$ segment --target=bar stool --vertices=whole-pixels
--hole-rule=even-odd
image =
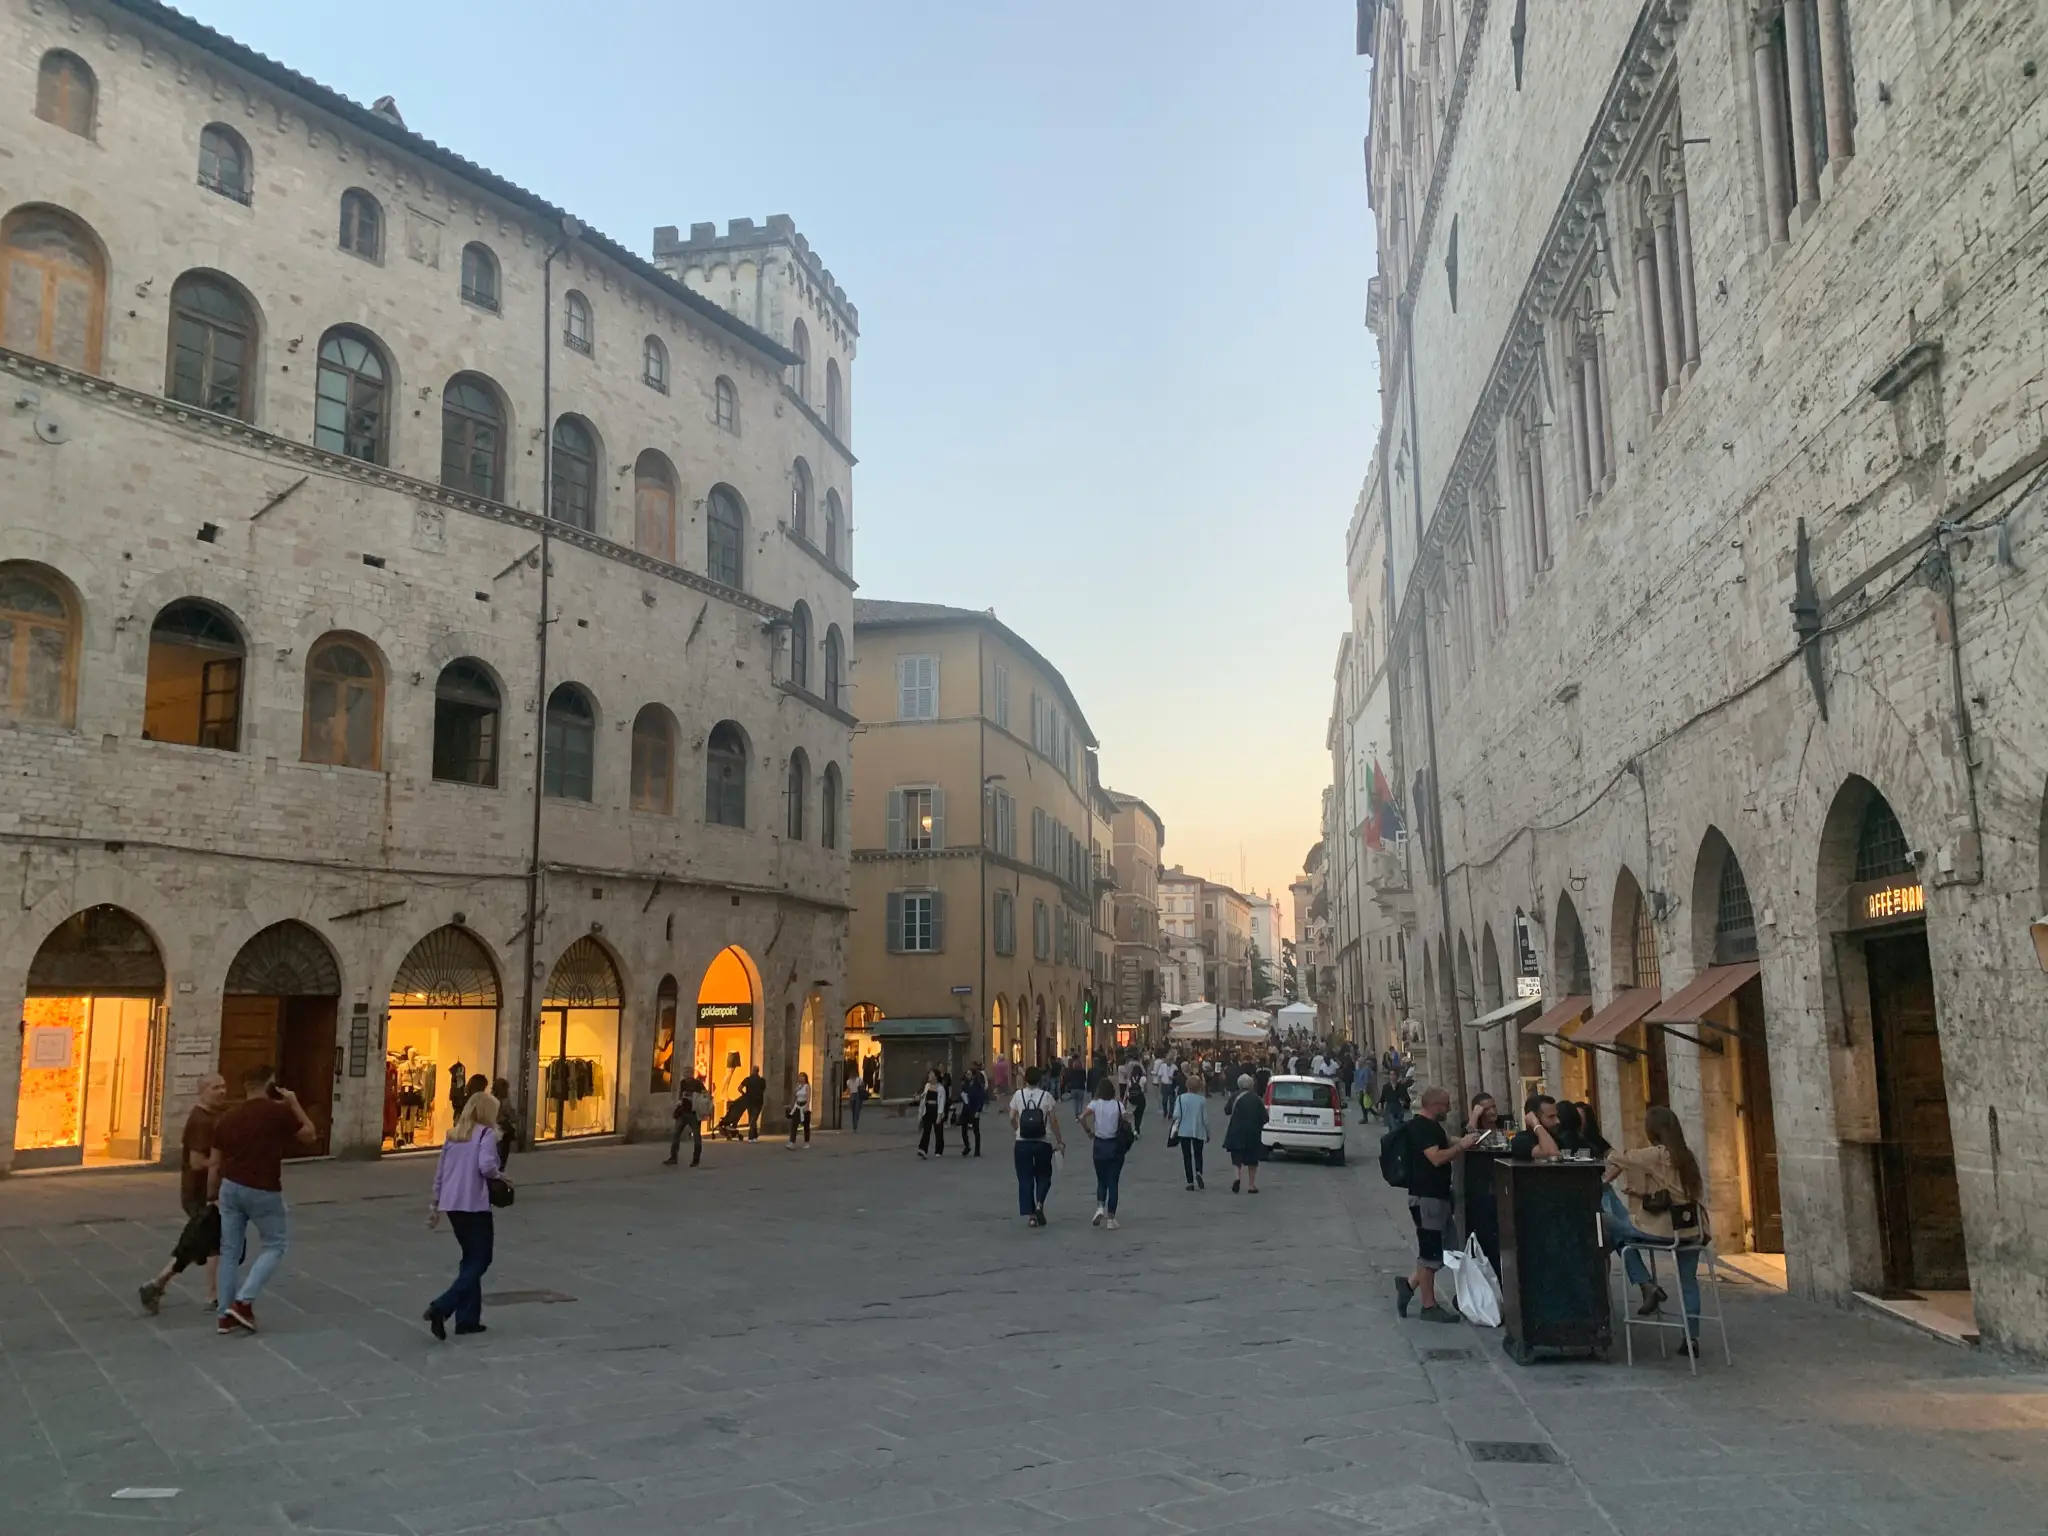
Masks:
[[[1620,1243],[1616,1251],[1622,1256],[1621,1309],[1627,1361],[1633,1367],[1633,1332],[1640,1327],[1656,1333],[1660,1359],[1669,1357],[1665,1333],[1675,1331],[1683,1337],[1689,1333],[1678,1266],[1680,1248],[1698,1253],[1697,1281],[1700,1294],[1700,1311],[1695,1321],[1702,1326],[1710,1322],[1718,1327],[1725,1363],[1732,1366],[1732,1353],[1728,1341],[1717,1254],[1709,1212],[1702,1201],[1700,1238],[1682,1244],[1677,1240],[1645,1239]],[[1653,1284],[1663,1289],[1659,1256],[1670,1259],[1672,1279],[1666,1298],[1678,1301],[1677,1320],[1668,1319],[1661,1310],[1645,1318],[1637,1313],[1627,1277],[1627,1255],[1633,1252],[1642,1258]],[[1698,1375],[1698,1348],[1688,1355],[1692,1374]]]

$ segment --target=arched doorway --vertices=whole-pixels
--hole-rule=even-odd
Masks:
[[[573,942],[555,964],[549,976],[542,1004],[534,1089],[537,1106],[534,1140],[544,1141],[610,1134],[615,1125],[623,988],[610,954],[594,939],[586,935]]]
[[[217,1069],[227,1083],[231,1101],[241,1096],[243,1073],[264,1066],[275,1067],[279,1085],[294,1092],[320,1134],[313,1144],[288,1155],[324,1155],[330,1148],[337,1015],[341,984],[338,966],[324,939],[302,923],[286,920],[260,930],[243,945],[230,966],[224,983]]]
[[[1054,1054],[1048,1032],[1046,1004],[1043,994],[1038,994],[1035,1000],[1034,1015],[1035,1062],[1041,1066],[1047,1065]]]
[[[1784,1252],[1770,1056],[1766,1033],[1754,909],[1746,879],[1732,847],[1719,829],[1709,828],[1703,839],[1694,871],[1691,903],[1695,980],[1650,1018],[1652,1024],[1667,1022],[1675,1032],[1696,1031],[1706,1145],[1703,1150],[1712,1208],[1719,1214],[1717,1240],[1729,1251]]]
[[[738,946],[727,946],[714,958],[701,981],[697,1001],[694,1057],[697,1074],[714,1097],[716,1113],[724,1120],[740,1090],[740,1084],[761,1059],[756,1032],[761,1002],[761,986],[758,970],[750,955]]]
[[[1864,1225],[1873,1227],[1880,1284],[1887,1290],[1967,1291],[1969,1278],[1934,984],[1925,918],[1925,893],[1906,835],[1886,798],[1867,781],[1853,777],[1839,790],[1823,829],[1816,886],[1821,932],[1829,937],[1821,958],[1831,1037],[1847,1037],[1849,1064],[1837,1077],[1839,1133],[1851,1152],[1859,1145],[1869,1160],[1872,1194]]]
[[[800,1070],[809,1076],[811,1087],[810,1101],[813,1117],[823,1123],[823,1116],[830,1115],[836,1128],[836,1102],[828,1109],[823,1064],[823,1001],[819,994],[812,992],[806,995],[800,1011],[798,1037],[796,1043]]]
[[[101,904],[72,915],[44,940],[29,968],[23,1012],[13,1168],[24,1169],[147,1160],[156,1154],[162,1089],[164,966],[154,942],[139,922],[122,908]]]
[[[650,1058],[649,1093],[655,1096],[672,1095],[674,1090],[674,1074],[679,1001],[679,985],[674,975],[665,975],[657,987],[655,1003],[655,1034]]]
[[[1609,1017],[1626,994],[1646,995],[1651,1004],[1662,995],[1661,958],[1652,916],[1646,898],[1631,871],[1624,867],[1618,875],[1613,897],[1609,932],[1612,947],[1611,964],[1615,996],[1600,1014]],[[1621,1135],[1614,1139],[1631,1148],[1645,1145],[1644,1118],[1649,1105],[1670,1105],[1669,1078],[1664,1032],[1638,1023],[1649,1007],[1631,1004],[1635,1015],[1608,1047],[1618,1058],[1620,1094]],[[1597,1032],[1589,1024],[1588,1035]]]
[[[456,1112],[452,1092],[467,1075],[495,1076],[501,993],[496,968],[485,945],[468,930],[449,924],[433,930],[414,944],[396,971],[390,989],[386,1030],[381,1145],[387,1151],[440,1146]]]
[[[870,1003],[857,1003],[845,1011],[841,1092],[858,1075],[866,1080],[870,1095],[878,1095],[880,1084],[880,1045],[871,1032],[873,1025],[886,1017],[882,1009]]]
[[[991,1001],[989,1048],[991,1060],[1005,1054],[1006,1046],[1004,1003],[1002,997],[998,996]]]
[[[1592,992],[1589,951],[1580,918],[1569,895],[1559,895],[1554,932],[1552,973],[1561,994],[1537,1023],[1561,1042],[1568,1042],[1583,1020]],[[1591,1106],[1599,1117],[1599,1089],[1595,1055],[1588,1049],[1560,1043],[1560,1098]],[[1558,1016],[1560,1009],[1570,1009],[1564,1018]]]

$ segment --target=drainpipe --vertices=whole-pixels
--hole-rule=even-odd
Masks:
[[[537,1129],[537,1106],[531,1099],[538,1027],[534,1009],[542,846],[543,774],[550,632],[552,484],[552,266],[582,232],[579,220],[564,216],[561,240],[546,254],[543,264],[543,297],[542,462],[539,620],[537,627],[536,724],[524,933],[521,1006],[515,1122],[524,1127],[531,1143]]]
[[[1429,783],[1429,835],[1437,868],[1431,871],[1438,898],[1442,928],[1442,954],[1447,957],[1452,923],[1447,888],[1442,874],[1447,861],[1441,812],[1443,794],[1434,721],[1433,680],[1426,596],[1423,598],[1420,651],[1423,704]],[[1425,532],[1420,466],[1419,412],[1416,398],[1412,296],[1403,293],[1397,306],[1401,325],[1411,453],[1411,475],[1418,564]],[[1451,1037],[1455,1045],[1454,1059],[1455,1096],[1451,1111],[1462,1128],[1469,1101],[1463,1046],[1463,1022],[1457,1017],[1456,980],[1452,975],[1447,988],[1453,1000]],[[1440,989],[1446,983],[1438,967]]]

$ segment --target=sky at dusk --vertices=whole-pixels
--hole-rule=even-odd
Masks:
[[[789,212],[859,308],[862,334],[854,378],[856,572],[864,595],[992,608],[1064,671],[1101,742],[1104,782],[1147,799],[1167,821],[1169,862],[1281,895],[1317,835],[1335,643],[1346,625],[1342,536],[1371,452],[1379,401],[1362,300],[1373,260],[1362,165],[1367,63],[1353,55],[1350,0],[1031,0],[802,0],[715,6],[688,0],[353,0],[345,27],[324,7],[264,0],[180,0],[199,19],[362,101],[393,94],[411,127],[543,195],[644,254],[656,225]]]

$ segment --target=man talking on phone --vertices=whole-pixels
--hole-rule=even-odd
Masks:
[[[215,1126],[208,1171],[208,1198],[220,1207],[221,1225],[217,1334],[258,1331],[253,1302],[279,1267],[289,1243],[288,1210],[282,1193],[281,1162],[293,1144],[310,1145],[318,1139],[317,1129],[293,1092],[277,1085],[275,1069],[264,1066],[243,1073],[244,1101],[227,1111]],[[263,1245],[246,1278],[237,1284],[248,1228],[254,1225]]]

